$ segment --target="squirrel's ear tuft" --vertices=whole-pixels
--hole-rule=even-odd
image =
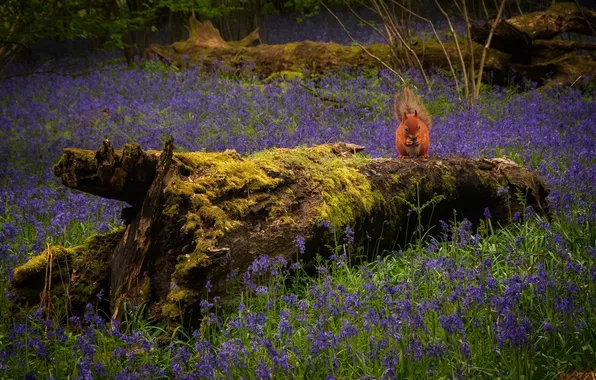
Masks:
[[[417,118],[418,118],[418,114],[416,109],[414,112],[414,117]]]
[[[403,114],[403,118],[402,121],[405,121],[407,119],[407,115],[405,111]]]

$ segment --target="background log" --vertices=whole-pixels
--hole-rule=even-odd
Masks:
[[[531,45],[533,40],[550,40],[565,33],[575,33],[587,35],[593,35],[595,31],[592,25],[596,25],[596,12],[582,7],[578,7],[575,3],[556,3],[544,11],[534,12],[500,21],[495,30],[491,44],[493,48],[509,53],[514,53],[518,49],[528,49]],[[472,36],[474,41],[481,43],[485,41],[494,22],[494,18],[483,24],[474,24],[472,30]]]
[[[570,56],[569,51],[594,50],[594,44],[582,42],[551,40],[565,33],[576,33],[586,35],[596,35],[596,12],[579,6],[574,3],[555,3],[544,11],[534,12],[500,21],[495,30],[491,43],[491,48],[510,54],[513,67],[532,80],[543,77],[547,74],[553,77],[564,78],[574,80],[578,75],[591,75],[596,74],[596,66],[593,55],[582,53],[577,55],[585,59],[575,59],[575,54]],[[494,18],[483,24],[473,24],[472,29],[472,38],[475,42],[483,43],[489,34],[490,29],[494,24]]]
[[[341,70],[345,68],[375,69],[383,67],[380,61],[390,64],[392,60],[391,48],[385,44],[375,44],[363,47],[307,41],[276,45],[261,44],[250,46],[259,41],[257,30],[242,40],[227,42],[220,35],[219,31],[209,22],[200,22],[192,17],[189,22],[190,38],[185,41],[180,41],[168,46],[150,45],[147,50],[148,56],[181,66],[198,63],[208,68],[225,66],[227,70],[239,72],[249,70],[262,78],[268,78],[284,72],[301,73],[307,72],[316,73]],[[591,50],[591,44],[549,44],[544,41],[566,32],[594,34],[591,23],[595,24],[596,12],[577,7],[575,3],[558,3],[543,12],[535,12],[501,21],[497,27],[486,56],[485,71],[489,74],[483,77],[495,84],[504,85],[511,84],[512,77],[529,79],[542,85],[548,79],[559,83],[576,80],[579,76],[596,75],[596,58],[583,50]],[[439,43],[418,41],[412,47],[425,69],[438,68],[449,70],[448,60]],[[486,23],[473,25],[472,30],[473,47],[477,65],[492,23],[491,19]],[[451,62],[459,62],[458,53],[454,43],[448,42],[443,45]],[[464,61],[469,62],[469,47],[463,46]]]
[[[201,64],[209,68],[223,64],[230,70],[251,70],[262,78],[266,78],[276,73],[289,72],[303,73],[307,70],[312,73],[318,73],[330,70],[338,71],[346,67],[365,69],[382,67],[379,59],[387,63],[391,63],[391,48],[385,44],[376,44],[365,46],[368,53],[362,48],[357,46],[347,46],[335,43],[325,43],[306,41],[276,45],[261,44],[254,46],[248,46],[258,41],[258,32],[254,31],[243,40],[236,42],[227,42],[222,39],[219,32],[209,21],[200,22],[191,17],[189,24],[190,37],[185,41],[180,41],[168,46],[150,45],[147,51],[148,56],[181,66],[191,64]],[[425,43],[421,42],[412,46],[425,68],[438,68],[449,69],[448,62],[439,43]],[[499,78],[505,78],[509,69],[507,55],[495,50],[490,49],[487,54],[487,71],[493,73]],[[446,43],[445,47],[452,61],[457,61],[457,49],[453,43]],[[480,56],[483,44],[475,44],[475,56]],[[466,46],[463,53],[467,56]]]
[[[423,225],[431,227],[431,234],[439,220],[452,220],[456,209],[458,219],[467,218],[476,224],[482,217],[486,206],[492,212],[494,223],[509,221],[512,214],[530,206],[537,212],[546,212],[547,189],[536,175],[508,160],[475,158],[370,159],[355,153],[363,148],[352,144],[319,145],[311,148],[273,149],[243,157],[232,151],[215,153],[195,152],[174,152],[169,141],[163,153],[143,152],[155,165],[153,177],[137,176],[137,169],[144,173],[149,165],[124,165],[126,152],[141,149],[131,144],[122,151],[114,150],[112,161],[102,160],[100,152],[105,151],[106,142],[98,152],[67,149],[55,170],[65,185],[118,199],[140,196],[131,203],[138,205],[119,241],[102,248],[112,251],[111,261],[102,264],[111,268],[108,280],[112,311],[117,318],[123,300],[135,304],[147,302],[152,317],[176,320],[187,317],[190,324],[199,324],[199,301],[206,296],[205,287],[208,280],[214,286],[209,296],[235,297],[228,290],[226,279],[232,270],[243,271],[260,255],[280,256],[291,263],[300,257],[306,267],[313,264],[317,252],[328,257],[331,253],[325,245],[332,239],[331,229],[321,222],[327,221],[339,232],[348,226],[355,231],[355,242],[380,239],[378,253],[387,252],[408,241],[418,217],[414,209],[429,202],[436,206],[423,209],[420,215]],[[24,295],[31,296],[31,276],[43,276],[32,260],[15,271],[14,289]],[[127,191],[125,186],[105,186],[111,182],[106,173],[126,172],[125,178],[140,178],[137,184],[147,189],[144,194]],[[297,235],[304,238],[304,252],[299,257],[296,242]],[[509,197],[498,196],[498,187],[507,188]],[[90,188],[90,183],[96,183],[100,190]],[[97,177],[107,178],[107,182],[91,179]],[[79,265],[91,265],[79,260]]]

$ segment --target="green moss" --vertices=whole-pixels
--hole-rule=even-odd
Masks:
[[[73,156],[78,160],[82,162],[87,165],[95,165],[95,152],[90,150],[81,149],[73,148],[65,148],[64,153],[61,157],[59,161],[56,165],[57,166],[61,165],[65,159],[67,159],[72,156]]]
[[[433,186],[431,181],[429,180],[425,180],[424,181],[425,177],[422,177],[421,180],[422,185],[422,189],[427,193],[431,193],[433,190]],[[449,191],[452,193],[453,192],[453,188]],[[454,182],[452,185],[454,186]]]
[[[162,305],[161,310],[164,316],[172,319],[177,318],[182,316],[184,312],[184,307],[189,303],[195,301],[199,299],[199,295],[197,291],[190,289],[186,287],[182,287],[174,284],[171,289],[167,297],[167,302]]]
[[[286,188],[278,197],[277,195],[271,196],[269,200],[271,204],[269,208],[269,220],[273,220],[282,217],[289,217],[288,214],[291,210],[291,208],[294,203],[296,199],[293,192],[290,188]]]
[[[367,161],[358,156],[343,158],[337,156],[330,145],[307,148],[286,149],[280,148],[261,151],[247,157],[241,157],[233,151],[218,153],[175,153],[175,158],[190,169],[183,175],[176,175],[165,190],[166,196],[165,215],[181,222],[181,231],[192,236],[193,241],[187,253],[179,256],[172,278],[175,285],[162,309],[165,315],[178,316],[189,302],[196,300],[197,295],[192,285],[192,273],[198,274],[202,268],[212,265],[209,250],[227,231],[241,226],[253,206],[259,203],[259,209],[266,211],[265,219],[274,225],[295,227],[327,220],[338,226],[350,225],[356,222],[356,216],[371,212],[381,199],[380,193],[374,192],[367,178],[357,170]],[[293,220],[292,211],[296,204],[298,196],[305,198],[315,207],[312,220]],[[272,194],[268,192],[280,186],[285,186]],[[185,214],[180,216],[180,210],[185,210]]]
[[[338,226],[353,224],[357,216],[369,212],[382,198],[380,194],[373,191],[367,178],[358,171],[359,167],[367,162],[357,155],[349,158],[338,157],[329,144],[310,148],[303,147],[294,149],[277,148],[259,152],[243,158],[234,151],[215,153],[196,152],[192,153],[175,153],[175,159],[185,166],[185,175],[173,178],[166,189],[166,202],[163,215],[182,221],[181,231],[192,236],[193,240],[187,256],[182,255],[173,275],[183,285],[187,273],[196,268],[209,265],[209,249],[228,231],[241,226],[253,206],[260,202],[259,208],[266,211],[267,221],[276,225],[296,226],[327,220]],[[296,205],[296,191],[300,191],[302,197],[307,197],[316,209],[312,220],[304,221],[293,220],[291,212]],[[268,192],[280,186],[286,186],[272,195]],[[185,215],[179,215],[180,210],[186,210]]]
[[[475,172],[478,178],[480,183],[485,187],[491,189],[493,189],[496,194],[498,187],[502,186],[501,185],[498,181],[491,179],[492,178],[488,176],[488,174],[483,171],[479,169],[476,169]]]
[[[284,225],[289,226],[296,227],[297,225],[296,221],[290,216],[288,215],[282,215],[281,217],[277,218],[276,219],[273,224],[277,226],[281,226]]]
[[[350,224],[354,222],[357,215],[364,213],[370,213],[376,202],[381,199],[380,194],[373,192],[369,181],[360,173],[355,168],[341,167],[334,170],[332,175],[322,181],[323,189],[323,202],[319,208],[320,218],[323,220],[329,220],[333,225],[342,226]]]
[[[401,180],[401,176],[398,174],[392,174],[388,176],[387,176],[392,184],[396,184],[400,183]]]
[[[370,183],[366,177],[358,171],[358,167],[367,162],[356,155],[349,159],[341,158],[334,154],[330,145],[321,145],[310,148],[299,148],[294,150],[278,149],[257,153],[252,158],[260,162],[267,161],[280,163],[287,170],[303,175],[299,177],[308,178],[313,194],[320,195],[320,204],[317,209],[314,222],[326,220],[337,226],[341,226],[353,223],[357,214],[369,212],[381,198],[380,194],[372,191]]]
[[[48,256],[51,255],[54,260],[65,261],[75,257],[74,249],[70,249],[59,246],[51,246],[39,255],[32,258],[24,264],[14,269],[13,282],[17,284],[19,283],[23,283],[30,278],[45,273],[45,270],[48,264]]]
[[[253,198],[238,198],[233,200],[224,202],[220,204],[221,209],[232,217],[238,218],[242,218],[246,216],[249,212],[250,208],[256,204],[256,200]]]
[[[109,233],[91,236],[80,245],[72,248],[65,248],[61,246],[50,246],[39,255],[32,258],[24,264],[16,268],[14,272],[14,280],[11,285],[18,294],[26,297],[32,304],[39,301],[39,295],[42,290],[47,279],[47,273],[51,273],[52,282],[51,293],[55,306],[67,304],[64,282],[68,282],[68,305],[77,305],[81,307],[93,300],[101,285],[109,276],[109,266],[105,264],[110,260],[114,248],[126,229],[122,226]],[[51,269],[49,263],[50,257],[52,261]]]
[[[142,287],[140,291],[142,297],[145,302],[148,302],[151,295],[151,281],[149,277],[145,277],[145,279]]]
[[[178,264],[176,270],[180,275],[200,265],[210,257],[204,252],[211,247],[212,242],[224,235],[224,233],[241,225],[240,219],[247,214],[250,206],[255,204],[254,193],[271,190],[281,183],[282,179],[270,174],[278,174],[280,168],[273,164],[267,165],[260,165],[253,160],[243,158],[234,151],[228,151],[217,153],[195,152],[175,153],[175,158],[183,164],[188,175],[173,177],[165,191],[167,196],[163,214],[170,218],[183,220],[182,232],[193,235],[194,248],[187,259]],[[220,198],[230,197],[230,201],[219,202]],[[182,210],[187,210],[185,215],[179,215]]]
[[[213,265],[210,251],[227,231],[240,227],[256,205],[255,217],[263,218],[274,226],[297,228],[327,220],[337,226],[354,225],[357,216],[368,213],[381,202],[381,194],[372,190],[369,180],[357,170],[368,162],[359,155],[342,158],[333,153],[331,144],[309,148],[303,147],[292,149],[278,148],[258,152],[243,158],[233,151],[218,153],[175,153],[174,158],[184,165],[181,174],[175,174],[165,191],[166,199],[164,214],[173,221],[165,224],[171,228],[180,228],[182,232],[193,237],[185,253],[180,255],[172,276],[173,287],[162,309],[163,315],[175,318],[179,317],[186,307],[198,298],[192,282],[203,274],[202,269]],[[305,204],[297,204],[298,199],[314,208],[311,220],[294,220],[292,210]]]
[[[94,272],[105,268],[106,259],[109,258],[117,241],[121,238],[124,231],[124,227],[119,227],[113,231],[105,234],[100,234],[89,237],[80,245],[72,248],[67,248],[60,246],[50,246],[39,255],[32,258],[24,264],[14,269],[14,283],[19,283],[24,282],[33,276],[44,274],[48,262],[48,258],[51,254],[52,259],[57,262],[68,262],[72,269],[77,269],[78,271],[87,270]],[[54,265],[53,270],[59,269]]]
[[[445,197],[446,196],[450,197],[454,195],[456,179],[449,170],[450,169],[443,169],[443,167],[441,171],[442,173],[442,178],[443,186],[442,186],[446,191]]]
[[[196,291],[190,290],[186,288],[179,287],[174,291],[170,292],[168,295],[168,301],[175,303],[179,303],[185,301],[195,300],[198,295]]]
[[[244,159],[234,151],[228,151],[221,153],[206,153],[202,152],[182,153],[177,153],[176,156],[181,162],[202,174],[184,184],[179,184],[180,191],[201,193],[205,193],[211,198],[220,196],[228,192],[238,190],[255,191],[267,188],[274,188],[279,184],[281,180],[269,176],[262,168],[258,167],[254,161]]]
[[[170,319],[174,319],[182,316],[182,311],[178,305],[174,303],[166,303],[161,307],[161,311],[164,316]]]

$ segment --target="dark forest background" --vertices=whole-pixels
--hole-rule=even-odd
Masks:
[[[199,20],[210,20],[220,31],[224,40],[238,40],[259,27],[261,42],[270,44],[291,42],[297,39],[312,39],[325,40],[324,33],[317,33],[325,23],[320,23],[321,19],[327,17],[329,22],[335,22],[329,15],[325,7],[329,7],[343,19],[352,20],[352,26],[364,26],[360,18],[377,25],[383,21],[374,5],[379,1],[355,0],[228,0],[7,0],[0,7],[0,73],[12,62],[27,62],[41,58],[51,59],[63,56],[84,55],[94,51],[119,51],[129,60],[136,56],[141,56],[150,43],[167,44],[184,39],[189,35],[186,26],[192,14]],[[405,7],[434,22],[444,22],[438,4],[457,20],[458,16],[458,2],[447,0],[400,0],[386,2],[388,9],[393,17],[406,22],[413,17],[401,8]],[[465,2],[471,19],[482,20],[496,15],[500,2],[488,0],[473,0]],[[549,1],[517,0],[507,2],[503,16],[507,18],[521,13],[542,10],[554,3]],[[304,28],[298,34],[278,33],[282,25],[287,25],[288,17]],[[592,1],[582,0],[577,3],[589,7]]]

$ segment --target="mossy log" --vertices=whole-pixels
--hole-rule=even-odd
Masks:
[[[259,41],[257,30],[241,41],[235,42],[225,42],[219,32],[209,21],[200,22],[191,16],[189,23],[189,38],[185,41],[180,41],[168,46],[150,45],[147,50],[147,55],[181,66],[200,63],[208,68],[221,65],[233,70],[250,70],[262,78],[267,78],[278,73],[321,73],[327,71],[338,71],[344,68],[359,68],[363,70],[382,67],[381,61],[391,64],[391,47],[386,44],[373,44],[364,47],[306,41],[275,45],[261,44],[254,46],[248,46]],[[435,68],[450,69],[442,47],[437,43],[427,43],[420,41],[412,46],[425,68]],[[508,69],[508,56],[496,50],[489,49],[486,61],[487,72],[493,73],[493,77],[506,77]],[[452,61],[457,64],[457,50],[455,44],[447,43],[445,48]],[[482,44],[474,44],[475,56],[481,57]],[[468,62],[467,46],[463,46],[463,52]]]
[[[94,238],[71,250],[53,247],[15,270],[13,289],[32,303],[39,302],[50,252],[60,250],[70,254],[51,256],[54,261],[72,257],[69,265],[53,265],[56,283],[60,275],[67,283],[77,276],[92,276],[84,281],[84,292],[76,296],[83,300],[102,289],[111,301],[111,313],[118,318],[123,300],[135,304],[147,302],[152,316],[174,320],[191,315],[190,324],[198,323],[200,300],[206,296],[205,287],[209,280],[213,288],[209,296],[234,297],[226,289],[226,278],[234,269],[241,273],[260,255],[281,256],[292,264],[299,256],[306,267],[313,264],[317,252],[327,258],[331,253],[327,245],[334,238],[329,225],[341,233],[348,226],[354,231],[356,243],[370,239],[379,243],[378,252],[386,252],[407,241],[417,220],[416,206],[427,204],[433,205],[420,210],[420,217],[425,225],[435,226],[439,220],[452,220],[456,209],[458,219],[467,218],[475,224],[482,218],[486,206],[492,212],[493,223],[507,222],[513,214],[531,205],[537,213],[547,212],[545,198],[549,194],[543,182],[531,171],[505,159],[434,157],[415,159],[370,159],[359,153],[364,147],[342,143],[292,149],[278,148],[242,156],[233,151],[217,152],[174,152],[171,140],[166,143],[164,151],[142,151],[137,144],[127,144],[123,150],[114,150],[107,140],[97,152],[67,148],[54,170],[66,186],[110,198],[125,200],[133,206],[127,214],[126,226],[110,234]],[[296,243],[297,236],[304,237],[304,251],[300,256]],[[498,187],[507,188],[511,197],[498,196]]]
[[[209,21],[200,22],[191,16],[188,29],[190,37],[185,41],[180,41],[168,46],[150,45],[147,50],[147,56],[181,66],[200,64],[208,68],[217,67],[236,72],[249,71],[263,78],[277,77],[281,72],[299,76],[306,72],[317,74],[328,71],[337,71],[347,68],[372,69],[383,68],[382,63],[392,64],[391,47],[386,44],[374,44],[366,46],[347,46],[335,43],[325,43],[306,41],[275,45],[259,44],[258,29],[241,41],[225,41]],[[489,75],[484,76],[485,80],[501,85],[510,84],[512,79],[512,68],[517,73],[514,77],[530,79],[541,84],[547,78],[559,82],[574,80],[580,75],[596,75],[596,60],[591,56],[570,51],[572,46],[579,51],[586,45],[568,44],[561,48],[556,44],[544,43],[545,38],[567,31],[585,31],[588,25],[579,18],[583,11],[591,21],[594,13],[577,7],[573,3],[554,4],[547,12],[538,12],[510,19],[499,24],[486,55],[485,70]],[[454,43],[450,42],[444,44],[446,55],[439,43],[419,41],[411,46],[426,69],[435,68],[450,70],[446,54],[455,66],[459,64],[458,51]],[[479,65],[491,21],[484,25],[473,25],[473,44],[475,64]],[[469,62],[469,49],[466,43],[460,43],[465,62]],[[540,42],[532,43],[538,37]]]
[[[542,78],[548,75],[558,81],[573,80],[582,75],[596,75],[596,55],[585,50],[596,50],[596,43],[552,40],[565,33],[576,33],[586,35],[594,35],[596,28],[596,12],[579,6],[575,3],[555,3],[544,11],[525,14],[500,21],[495,29],[491,44],[491,48],[507,53],[511,58],[511,67],[521,72],[531,79]],[[483,24],[473,24],[472,29],[472,39],[480,44],[485,42],[495,21],[492,19]]]
[[[307,70],[314,72],[320,72],[326,70],[339,70],[342,66],[367,68],[379,66],[379,62],[360,48],[331,43],[320,43],[308,41],[276,45],[260,44],[256,46],[249,46],[259,41],[258,31],[254,31],[243,40],[235,42],[228,42],[223,39],[218,31],[209,21],[199,22],[192,16],[189,21],[189,38],[185,41],[176,42],[168,46],[150,45],[147,50],[148,56],[161,59],[181,66],[190,63],[199,63],[208,67],[223,65],[231,69],[252,70],[257,74],[264,78],[276,73],[287,71],[301,73]],[[369,47],[372,54],[383,60],[388,60],[390,55],[389,46],[378,44]]]
[[[550,40],[565,33],[576,33],[586,35],[593,35],[596,22],[596,12],[580,6],[572,2],[566,3],[553,3],[546,11],[533,12],[500,21],[495,30],[491,46],[510,53],[514,47],[524,46],[529,47],[534,40]],[[494,19],[490,19],[485,25],[474,25],[472,29],[473,39],[480,43],[486,40],[490,29],[494,23]],[[510,41],[525,42],[521,45],[517,44],[511,45]]]

